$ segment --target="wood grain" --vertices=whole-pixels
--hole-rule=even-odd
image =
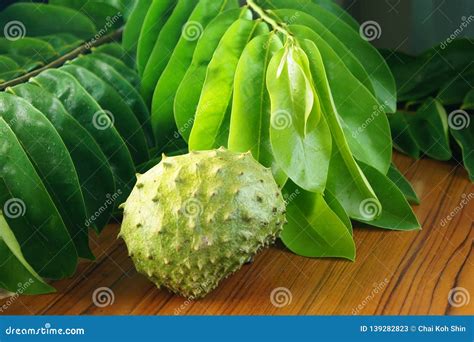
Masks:
[[[397,154],[394,161],[413,184],[423,203],[414,209],[424,229],[417,232],[393,232],[356,225],[354,234],[357,247],[357,262],[332,259],[308,259],[294,255],[279,245],[264,251],[254,261],[223,282],[219,288],[204,300],[189,301],[158,289],[135,271],[122,241],[116,239],[118,225],[111,225],[101,237],[92,237],[92,246],[97,258],[97,262],[81,263],[74,278],[52,283],[59,291],[55,294],[31,297],[19,297],[2,313],[7,315],[26,314],[56,315],[73,314],[104,315],[116,314],[121,315],[209,315],[222,314],[231,315],[252,314],[275,315],[349,315],[448,314],[453,315],[474,314],[474,298],[461,306],[449,304],[448,297],[452,288],[474,296],[474,284],[473,223],[474,201],[461,201],[474,195],[474,185],[468,181],[466,172],[454,163],[442,163],[426,159],[418,161]],[[112,289],[114,297],[113,305],[99,307],[92,302],[93,291],[101,287]],[[275,306],[270,299],[272,291],[277,288],[287,288],[291,296],[291,303],[282,307]],[[442,220],[451,215],[453,219],[443,225]]]

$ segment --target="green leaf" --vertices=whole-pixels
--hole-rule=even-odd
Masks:
[[[0,157],[0,176],[5,185],[5,190],[0,193],[0,204],[7,222],[21,247],[26,260],[43,278],[59,279],[73,275],[76,268],[77,254],[74,245],[61,217],[36,171],[15,135],[3,117],[0,117],[1,152]]]
[[[420,158],[421,151],[412,132],[413,131],[409,128],[413,115],[415,114],[403,111],[399,111],[394,114],[389,114],[388,117],[390,123],[393,142],[394,146],[397,150],[410,156],[416,159]]]
[[[195,46],[195,41],[191,42],[185,39],[186,32],[190,25],[197,25],[191,21],[190,17],[201,2],[198,0],[179,0],[173,12],[161,31],[158,37],[143,74],[141,93],[146,104],[151,104],[152,122],[153,131],[157,140],[161,136],[161,132],[157,132],[157,128],[155,123],[157,112],[157,99],[153,97],[157,84],[167,66],[176,55],[174,53],[175,49],[178,48],[178,58],[187,48],[187,43],[191,43],[193,50]],[[169,52],[163,55],[163,51]]]
[[[344,131],[345,136],[352,153],[357,159],[375,167],[383,173],[387,172],[390,165],[392,153],[392,143],[389,124],[384,109],[371,94],[346,68],[337,55],[325,41],[319,38],[315,32],[303,26],[293,25],[288,28],[299,37],[315,42],[320,52],[326,75],[332,95],[338,119]]]
[[[154,90],[152,102],[152,125],[154,129],[158,145],[163,145],[172,140],[177,131],[174,115],[174,103],[176,92],[187,71],[191,64],[196,46],[205,28],[213,18],[226,9],[238,8],[238,4],[236,0],[201,0],[196,6],[182,28],[182,33],[167,64],[165,65]],[[166,33],[167,26],[161,32]]]
[[[355,261],[355,245],[350,232],[345,225],[326,203],[322,195],[306,191],[297,187],[293,183],[289,182],[284,189],[285,194],[297,193],[288,204],[287,209],[287,215],[288,223],[285,225],[280,237],[286,246],[293,252],[299,255],[307,257],[340,257]]]
[[[14,60],[19,66],[19,74],[23,74],[27,72],[35,69],[39,67],[44,65],[44,63],[42,62],[33,60],[19,55],[11,54],[2,55],[2,56],[7,57]],[[12,68],[8,70],[13,70],[13,68]]]
[[[113,68],[124,78],[133,86],[137,89],[139,89],[140,83],[140,77],[135,71],[131,69],[120,60],[112,56],[102,53],[96,51],[90,56],[107,64]]]
[[[371,200],[378,204],[377,197],[356,162],[350,150],[338,117],[325,71],[325,67],[320,52],[316,46],[312,41],[305,39],[300,39],[299,42],[309,58],[310,66],[313,77],[314,85],[320,97],[322,112],[328,124],[333,138],[332,149],[332,154],[329,167],[327,188],[338,200],[351,218],[361,218],[359,208],[360,203],[365,200]]]
[[[21,67],[20,66],[14,59],[7,55],[0,55],[0,74],[10,71],[13,69],[18,69]]]
[[[137,4],[138,0],[102,0],[119,9],[123,12],[124,18],[127,22],[129,20],[132,12]]]
[[[137,49],[137,66],[139,73],[142,77],[151,55],[160,33],[176,5],[177,0],[163,0],[159,1],[153,1],[149,8],[141,29]]]
[[[85,15],[95,24],[97,32],[110,32],[121,27],[124,22],[123,13],[117,8],[103,0],[89,0],[85,2],[82,0],[49,0],[49,4],[62,6],[71,8],[83,13]]]
[[[304,53],[301,49],[290,46],[281,50],[275,54],[270,63],[267,73],[267,86],[271,100],[271,115],[270,134],[272,150],[277,163],[295,184],[308,191],[323,193],[326,185],[331,153],[331,135],[325,119],[319,117],[319,103],[314,101],[316,95],[310,82],[298,61]],[[319,123],[315,120],[319,118]]]
[[[58,54],[50,44],[42,40],[35,38],[25,38],[27,37],[17,40],[11,40],[4,38],[0,38],[0,54],[9,54],[18,55],[34,60],[41,62],[45,64],[52,60],[54,58],[58,57]]]
[[[463,104],[462,109],[465,110],[474,110],[474,89],[471,90],[471,91],[467,93],[463,101]]]
[[[114,88],[113,88],[90,71],[82,67],[74,65],[67,65],[60,68],[60,70],[67,72],[75,77],[82,86],[112,118],[115,127],[120,134],[134,160],[135,164],[139,164],[144,162],[149,159],[148,149],[144,133],[140,126],[140,124],[133,113]]]
[[[116,190],[121,192],[114,202],[122,203],[126,200],[135,182],[135,170],[131,155],[121,137],[115,128],[110,118],[91,96],[85,90],[74,77],[63,71],[50,69],[31,79],[31,81],[40,86],[54,95],[60,100],[66,109],[94,138],[106,156],[113,172],[116,185]]]
[[[206,150],[226,145],[228,138],[228,127],[230,123],[230,106],[233,90],[234,78],[238,62],[245,47],[252,38],[261,34],[269,33],[266,24],[261,22],[239,19],[228,29],[218,46],[208,67],[206,79],[196,113],[194,124],[190,135],[189,146],[191,150]]]
[[[16,61],[16,60],[11,57],[14,55],[0,55],[0,83],[2,83],[10,80],[22,74],[26,73],[26,70],[19,65]]]
[[[426,89],[422,88],[417,88],[416,85],[423,78],[418,74],[423,67],[424,60],[404,53],[399,51],[381,50],[380,52],[382,53],[394,76],[398,91],[398,102],[404,102],[408,100],[415,100],[426,96]],[[430,90],[428,94],[432,91]]]
[[[328,190],[326,190],[324,196],[325,202],[344,224],[348,230],[351,234],[351,236],[353,232],[352,223],[349,217],[341,204],[333,194]]]
[[[180,41],[184,41],[183,37],[188,20],[196,7],[200,3],[199,0],[179,0],[170,17],[164,25],[156,41],[145,68],[142,76],[141,93],[146,103],[152,105],[152,125],[155,135],[155,140],[161,136],[157,132],[155,122],[154,124],[157,102],[153,103],[153,95],[158,82],[174,54],[173,53]],[[169,52],[163,55],[163,51]],[[185,52],[183,47],[181,52]],[[194,49],[195,42],[192,45]]]
[[[124,30],[122,39],[122,43],[123,47],[131,56],[136,57],[138,42],[140,35],[141,30],[147,14],[151,5],[152,5],[152,1],[148,0],[137,0],[132,12],[126,23]]]
[[[314,3],[320,6],[326,10],[326,11],[331,13],[338,18],[343,21],[348,25],[354,30],[357,32],[359,31],[359,25],[357,21],[348,13],[339,6],[332,0],[312,0]]]
[[[103,44],[97,47],[92,48],[93,53],[101,53],[106,54],[120,60],[127,66],[131,69],[135,69],[135,61],[131,54],[124,49],[119,43],[106,43],[108,44]]]
[[[92,21],[83,14],[75,10],[51,4],[54,1],[50,1],[50,4],[35,3],[16,3],[11,5],[0,13],[0,26],[2,29],[0,35],[4,36],[9,32],[6,28],[10,28],[10,35],[20,37],[26,35],[30,37],[69,33],[84,40],[91,38],[96,32],[96,28]]]
[[[63,55],[71,51],[81,45],[82,40],[70,34],[66,33],[62,33],[58,34],[36,37],[50,44],[54,48],[58,55]]]
[[[21,69],[14,69],[16,70],[9,71],[2,73],[0,73],[0,84],[4,83],[8,81],[16,78],[20,76],[25,73],[25,70]]]
[[[271,96],[274,93],[280,95],[273,99],[271,104],[276,103],[277,110],[282,110],[290,114],[291,123],[300,136],[304,137],[307,133],[309,117],[314,114],[315,118],[313,123],[315,127],[320,115],[320,110],[318,101],[316,101],[317,95],[312,86],[310,73],[306,73],[306,65],[309,63],[306,56],[303,51],[296,46],[288,46],[277,53],[275,57],[273,58],[267,73],[267,86]],[[276,112],[272,108],[272,113]]]
[[[380,201],[380,205],[370,200],[364,201],[360,203],[360,208],[361,216],[366,219],[357,219],[358,221],[366,223],[372,226],[386,229],[403,231],[420,229],[421,227],[416,217],[402,192],[398,188],[396,184],[391,181],[388,177],[380,173],[379,171],[372,167],[360,162],[360,166],[373,188]]]
[[[376,48],[360,36],[359,27],[355,30],[342,20],[340,16],[335,15],[324,8],[315,4],[310,0],[258,0],[270,8],[276,9],[275,14],[285,23],[295,25],[304,25],[316,32],[336,53],[350,71],[377,99],[380,105],[384,105],[387,112],[394,112],[396,108],[396,86],[394,78],[387,64]]]
[[[100,232],[108,222],[112,213],[113,207],[103,207],[109,196],[115,192],[115,185],[113,180],[113,176],[106,158],[93,138],[65,109],[59,100],[51,94],[39,87],[29,83],[24,83],[11,88],[7,88],[7,92],[23,98],[44,114],[53,125],[67,147],[74,164],[80,183],[81,189],[84,189],[83,194],[88,218],[94,217],[90,225]],[[96,218],[95,211],[103,206],[102,214]]]
[[[282,47],[281,40],[273,33],[256,37],[248,44],[243,52],[238,64],[234,84],[234,91],[228,147],[231,151],[242,152],[251,151],[255,159],[265,166],[272,168],[273,174],[277,182],[281,187],[285,184],[288,178],[278,165],[274,157],[270,141],[271,107],[270,99],[266,85],[266,77],[269,63],[272,58]]]
[[[462,104],[464,100],[466,95],[469,91],[473,90],[472,80],[474,79],[474,67],[470,66],[470,67],[464,70],[443,86],[436,97],[439,102],[445,106]]]
[[[423,152],[430,157],[439,160],[448,160],[452,158],[452,154],[449,143],[448,123],[446,111],[439,102],[429,97],[412,117],[411,116],[409,128],[418,145]]]
[[[404,195],[407,200],[411,203],[420,204],[419,198],[412,186],[409,182],[404,176],[396,167],[392,162],[392,164],[387,175],[387,176],[399,189]]]
[[[237,19],[242,18],[250,20],[252,16],[251,12],[246,8],[242,9],[230,10],[224,12],[218,16],[207,26],[197,44],[191,65],[188,69],[176,93],[174,105],[174,112],[176,124],[181,135],[188,142],[195,114],[198,105],[202,89],[204,85],[208,66],[222,38],[228,29]]]
[[[82,66],[100,77],[115,89],[122,97],[125,102],[133,112],[139,121],[145,133],[149,146],[154,146],[154,141],[150,121],[150,114],[143,100],[137,90],[111,66],[95,58],[91,55],[81,56],[72,61],[70,64]]]
[[[440,89],[452,79],[453,75],[462,74],[469,66],[474,58],[474,45],[472,40],[466,39],[456,39],[446,46],[442,44],[438,45],[416,58],[410,57],[406,57],[398,58],[402,55],[399,53],[389,56],[387,60],[395,75],[402,75],[402,77],[397,76],[397,83],[399,90],[399,101],[409,101],[422,99],[437,93]]]
[[[79,257],[93,259],[88,243],[88,230],[85,224],[86,220],[86,214],[84,200],[75,168],[67,149],[54,127],[43,114],[24,100],[8,93],[2,92],[0,96],[0,101],[2,108],[2,117],[8,124],[30,159],[60,214],[69,233],[75,245]]]
[[[2,276],[0,279],[0,287],[14,293],[32,295],[49,293],[54,292],[54,288],[45,283],[27,262],[22,254],[21,249],[2,213],[0,211],[0,260],[3,260],[0,264],[0,272]]]

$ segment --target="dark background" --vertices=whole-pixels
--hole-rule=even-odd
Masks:
[[[370,20],[374,20],[380,24],[382,31],[381,38],[373,43],[379,47],[390,48],[398,48],[407,52],[418,53],[445,40],[459,28],[461,24],[471,16],[471,21],[458,37],[474,37],[474,0],[340,0],[339,2],[361,23]]]

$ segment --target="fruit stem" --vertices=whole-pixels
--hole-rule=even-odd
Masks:
[[[247,3],[250,8],[256,13],[267,23],[276,31],[283,33],[283,34],[288,37],[292,35],[281,25],[275,20],[270,17],[264,9],[257,5],[254,1],[255,0],[247,0]]]

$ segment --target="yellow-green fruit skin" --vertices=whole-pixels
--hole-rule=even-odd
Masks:
[[[285,224],[285,203],[270,170],[257,163],[250,154],[235,153],[224,149],[196,152],[176,157],[164,157],[160,163],[145,174],[137,176],[137,183],[130,196],[124,205],[124,218],[120,234],[124,240],[138,272],[143,273],[159,287],[163,286],[175,293],[188,298],[201,298],[216,288],[220,281],[236,271],[263,247],[273,243]]]

